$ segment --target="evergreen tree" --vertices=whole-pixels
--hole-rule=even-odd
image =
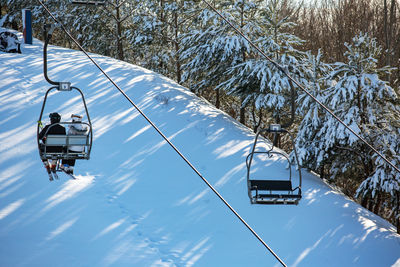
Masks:
[[[377,45],[375,40],[367,35],[360,34],[353,38],[353,44],[346,44],[347,51],[345,55],[348,61],[344,63],[335,63],[331,72],[326,78],[331,81],[331,86],[325,91],[324,100],[335,112],[335,114],[373,146],[392,161],[394,165],[399,166],[400,162],[397,155],[400,149],[399,130],[398,122],[400,117],[399,109],[395,104],[398,98],[394,90],[384,81],[379,78],[389,74],[389,68],[377,68],[377,58],[381,52],[381,48]],[[322,120],[324,124],[313,134],[316,147],[319,151],[316,159],[316,165],[320,167],[325,163],[330,163],[330,173],[333,178],[355,182],[358,187],[357,195],[363,198],[363,205],[371,209],[381,205],[384,200],[382,194],[389,194],[391,203],[386,203],[392,207],[397,205],[399,188],[400,176],[378,157],[362,142],[331,116],[327,114]],[[371,205],[367,205],[367,200],[371,202]],[[347,177],[354,177],[350,181]]]
[[[159,4],[155,1],[147,1],[133,0],[134,2],[135,8],[130,18],[130,27],[127,29],[126,34],[130,45],[127,52],[131,61],[137,64],[152,70],[157,71],[161,61],[162,60],[156,57],[160,55],[157,52],[161,46],[160,36],[158,31],[162,22],[157,18],[157,13],[159,9]]]
[[[388,68],[377,68],[376,63],[376,57],[380,53],[380,49],[376,44],[375,40],[360,34],[353,39],[353,45],[345,44],[348,50],[345,55],[348,59],[348,63],[335,63],[334,68],[327,79],[334,81],[332,86],[328,88],[325,100],[342,120],[348,125],[357,133],[369,134],[367,138],[372,142],[376,139],[373,135],[379,129],[378,124],[388,121],[386,116],[396,111],[396,109],[393,103],[397,97],[393,89],[385,82],[379,79],[379,75],[387,74]],[[325,149],[329,155],[330,150],[337,152],[343,147],[347,148],[352,147],[353,152],[360,153],[367,150],[361,142],[338,122],[331,117],[328,117],[327,121],[320,131]],[[370,165],[371,154],[370,153],[362,155],[362,160],[364,167],[364,173],[370,174],[371,170]],[[343,158],[334,170],[334,173],[343,171],[342,167],[350,166],[355,162],[350,162]]]
[[[182,52],[181,46],[182,34],[184,34],[190,26],[192,22],[191,18],[196,10],[195,1],[185,1],[181,0],[177,1],[167,0],[152,0],[150,1],[138,1],[136,6],[135,13],[132,17],[132,27],[128,30],[128,34],[131,45],[132,54],[138,64],[174,79],[179,83],[181,82],[182,72],[180,53]]]
[[[90,5],[74,5],[70,4],[69,6],[71,15],[67,17],[69,19],[64,22],[68,30],[86,50],[109,56],[112,56],[109,50],[112,45],[112,39],[107,28],[108,22],[104,16],[104,10],[102,6]],[[70,47],[76,48],[72,42],[67,38]]]
[[[228,93],[238,96],[244,99],[242,105],[254,105],[256,109],[265,109],[272,113],[278,123],[283,123],[280,118],[285,117],[291,117],[290,110],[291,91],[294,86],[285,74],[269,61],[256,53],[249,53],[248,57],[245,61],[239,62],[228,69],[229,79],[219,86],[228,91]],[[272,0],[267,2],[265,6],[261,5],[258,10],[257,19],[246,25],[246,32],[256,33],[256,42],[266,55],[297,79],[301,78],[301,71],[299,68],[299,61],[303,54],[294,47],[300,46],[302,42],[299,38],[289,32],[294,25],[290,20],[291,13],[282,16],[284,8],[278,0]],[[261,29],[258,25],[262,25]]]
[[[131,1],[123,0],[114,0],[110,1],[106,1],[104,5],[70,5],[71,13],[72,15],[66,23],[69,27],[69,31],[73,33],[84,48],[90,51],[109,56],[123,60],[128,60],[124,53],[128,47],[128,43],[126,37],[126,31],[130,26],[128,19],[131,15],[134,6]]]
[[[10,28],[17,30],[22,32],[22,9],[30,9],[32,12],[32,21],[33,33],[37,38],[42,38],[43,26],[47,23],[53,23],[53,21],[46,18],[50,17],[38,2],[34,0],[7,0],[5,4],[6,10],[6,17],[4,20],[3,27]],[[63,13],[58,11],[66,9],[67,0],[62,0],[60,1],[47,1],[46,5],[58,15],[62,15]]]
[[[185,81],[190,80],[190,85],[200,92],[207,90],[217,90],[216,106],[219,107],[218,86],[232,75],[227,72],[231,67],[246,61],[251,51],[248,43],[241,37],[226,23],[221,20],[212,10],[204,9],[197,18],[197,23],[201,25],[201,29],[193,29],[187,34],[183,40],[185,50],[181,57],[187,62],[184,66],[186,72],[184,78]],[[257,6],[261,1],[257,0],[219,1],[216,6],[228,19],[247,35],[259,37],[262,33],[262,28],[259,27],[256,20]],[[240,119],[244,123],[243,113]]]
[[[326,121],[326,117],[323,115],[326,111],[322,109],[320,105],[308,96],[305,92],[300,92],[298,98],[298,112],[303,119],[301,121],[298,127],[298,132],[295,144],[297,148],[300,165],[313,170],[318,170],[322,177],[323,175],[323,170],[324,162],[323,157],[320,153],[319,145],[316,136]],[[311,51],[307,52],[301,63],[302,74],[304,75],[303,84],[308,91],[320,101],[324,98],[328,84],[326,77],[330,69],[328,65],[322,62],[322,54],[320,50],[316,56],[312,55]]]

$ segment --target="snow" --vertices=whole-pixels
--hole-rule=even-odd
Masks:
[[[50,87],[44,80],[42,70],[42,43],[35,39],[33,45],[22,46],[22,54],[0,53],[0,266],[280,266],[277,261],[183,161],[123,97],[80,52],[53,46],[49,49],[49,76],[55,81],[70,81],[84,92],[94,128],[94,143],[90,161],[77,161],[76,172],[78,180],[72,180],[62,173],[59,180],[50,183],[38,155],[36,140],[36,126],[45,92]],[[363,208],[330,187],[314,174],[303,171],[303,198],[298,206],[273,206],[251,205],[247,196],[245,159],[255,136],[252,132],[176,83],[148,70],[103,56],[93,55],[95,59],[132,99],[248,223],[288,266],[400,266],[400,236],[396,234],[394,226]],[[83,109],[78,96],[67,91],[49,95],[45,113],[58,110],[65,119],[72,113],[82,113]],[[266,171],[270,175],[284,175],[285,162],[272,162]]]

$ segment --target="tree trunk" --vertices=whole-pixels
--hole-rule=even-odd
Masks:
[[[215,107],[219,109],[220,107],[220,89],[216,89],[215,92],[216,90],[216,98]]]
[[[325,178],[325,165],[323,164],[321,164],[320,171],[320,178],[323,179]]]
[[[124,56],[122,42],[122,23],[120,17],[120,8],[119,1],[117,1],[116,12],[116,18],[117,36],[117,43],[118,59],[120,60],[124,60]]]
[[[376,196],[376,200],[373,211],[375,214],[379,215],[381,205],[382,201],[381,193],[379,191]]]
[[[369,199],[368,196],[363,196],[361,202],[361,206],[365,208],[368,208]]]
[[[395,6],[397,1],[393,0],[392,0],[390,6],[390,12],[388,5],[387,0],[384,0],[384,27],[385,49],[385,61],[386,65],[391,66],[392,66],[393,54],[392,56],[393,49],[392,45],[393,39],[393,28],[395,25],[396,14],[395,16],[396,9]],[[387,78],[389,81],[390,76],[388,73]]]
[[[161,26],[161,37],[162,35],[161,45],[163,46],[167,44],[166,29],[166,16],[164,12],[164,10],[165,0],[160,0],[160,20],[162,25]],[[159,68],[162,69],[164,68],[164,64],[162,60],[160,60],[159,64]]]
[[[244,98],[242,96],[240,100],[241,105],[240,110],[240,124],[241,122],[244,126],[246,122],[245,113],[245,108],[243,105]],[[244,26],[244,1],[242,2],[241,11],[241,20],[240,29],[242,30]],[[246,60],[246,54],[244,48],[242,48],[242,59],[244,63]]]
[[[175,51],[176,69],[176,78],[178,83],[182,82],[181,81],[181,76],[182,72],[181,67],[179,55],[178,51],[179,51],[178,32],[178,14],[176,11],[174,14],[175,33],[175,38],[174,42],[175,46]]]
[[[239,119],[240,123],[242,123],[244,126],[246,121],[245,116],[245,106],[244,108],[243,103],[244,99],[242,97],[240,100],[240,121]]]

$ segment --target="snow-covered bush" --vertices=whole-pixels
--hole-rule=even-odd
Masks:
[[[18,39],[17,35],[9,31],[3,31],[1,32],[0,33],[0,51],[11,53],[21,53],[21,49],[20,47],[21,43]]]

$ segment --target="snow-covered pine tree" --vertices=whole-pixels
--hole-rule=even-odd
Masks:
[[[131,26],[128,19],[130,17],[135,6],[132,1],[122,0],[114,0],[110,1],[106,1],[104,5],[99,6],[95,5],[71,5],[72,10],[70,18],[72,26],[71,29],[75,34],[82,45],[90,51],[117,58],[121,60],[128,60],[125,53],[128,47],[126,36],[126,30]]]
[[[1,11],[6,13],[0,16],[4,15],[3,19],[3,23],[2,27],[11,28],[15,30],[21,30],[22,28],[22,14],[21,10],[25,8],[33,9],[39,6],[39,3],[35,3],[37,2],[33,0],[2,0],[1,3],[2,9]],[[33,17],[34,22],[35,21],[35,17]]]
[[[197,12],[196,9],[195,1],[181,0],[177,1],[167,0],[136,1],[138,2],[132,20],[132,27],[129,29],[128,34],[131,45],[131,49],[137,64],[139,64],[171,78],[181,83],[182,70],[181,63],[180,54],[182,50],[181,45],[182,34],[185,33],[192,23],[193,13]]]
[[[297,149],[300,165],[308,168],[312,170],[317,170],[323,177],[323,168],[324,164],[323,155],[320,155],[320,149],[316,135],[325,122],[326,116],[321,115],[325,112],[322,107],[304,92],[300,92],[297,99],[298,105],[297,109],[299,115],[303,118],[298,127],[298,131],[295,144]],[[325,91],[328,86],[327,80],[325,79],[330,69],[328,64],[325,64],[322,60],[322,52],[319,50],[317,55],[313,55],[310,51],[307,52],[305,57],[302,59],[301,64],[304,86],[309,92],[319,100],[323,100]]]
[[[157,13],[160,8],[160,4],[155,1],[146,1],[134,0],[135,8],[130,18],[130,23],[131,27],[126,31],[127,38],[130,44],[128,51],[130,60],[134,63],[155,71],[157,71],[159,66],[162,61],[159,51],[161,46],[161,40],[159,31],[161,23],[157,16]]]
[[[109,56],[116,56],[110,51],[110,47],[114,46],[113,38],[108,28],[110,22],[107,16],[103,16],[105,12],[104,7],[93,5],[76,5],[70,4],[70,16],[67,17],[67,28],[71,33],[86,50]]]
[[[377,68],[377,59],[381,51],[375,40],[366,34],[359,34],[353,38],[352,44],[346,44],[347,51],[345,55],[349,61],[345,63],[334,63],[332,72],[326,77],[333,83],[324,93],[324,102],[334,110],[336,115],[388,158],[398,167],[400,164],[398,155],[400,148],[399,127],[398,123],[400,116],[399,109],[395,104],[398,98],[395,91],[380,77],[386,77],[390,70],[386,68]],[[385,198],[380,194],[390,194],[392,203],[396,203],[396,195],[399,189],[399,175],[386,164],[361,141],[330,115],[325,113],[325,118],[320,119],[325,123],[314,135],[314,141],[319,152],[315,164],[320,166],[326,162],[330,163],[330,174],[332,178],[345,179],[347,183],[353,183],[357,188],[357,195],[369,200],[374,199],[373,207],[369,206],[372,211],[376,206],[380,207]],[[394,204],[386,203],[392,207]]]
[[[226,23],[221,20],[212,10],[205,9],[197,16],[197,24],[201,27],[197,28],[192,28],[183,40],[185,50],[182,54],[182,58],[187,63],[184,65],[185,73],[183,79],[188,83],[199,93],[205,90],[215,90],[219,84],[228,79],[227,70],[236,65],[244,62],[251,51],[247,42],[241,37]],[[240,28],[245,34],[259,37],[263,33],[256,20],[257,6],[262,2],[259,0],[238,0],[234,1],[217,1],[216,8],[221,11],[223,15]],[[216,106],[219,107],[218,96],[218,91],[217,94]]]
[[[390,166],[380,157],[376,154],[372,154],[372,161],[374,164],[374,170],[361,184],[357,190],[356,197],[367,198],[370,206],[368,208],[390,221],[397,227],[397,233],[400,233],[400,174]],[[388,112],[388,110],[384,110],[383,112],[387,116],[385,121],[381,120],[378,124],[378,128],[373,135],[376,138],[374,144],[379,150],[386,157],[396,166],[400,166],[400,158],[399,154],[400,150],[400,126],[399,121],[400,119],[399,112]]]
[[[114,57],[122,60],[126,59],[125,55],[125,51],[128,46],[126,39],[126,30],[130,27],[128,19],[131,15],[134,9],[136,8],[134,2],[126,0],[108,0],[103,8],[103,13],[102,17],[107,19],[109,23],[105,25],[107,25],[108,30],[108,34],[112,34],[112,41],[113,49],[110,49]]]
[[[245,61],[237,62],[227,70],[226,74],[230,78],[218,86],[230,94],[235,95],[244,99],[242,105],[253,105],[258,110],[263,109],[267,110],[279,123],[284,123],[281,118],[291,117],[290,112],[291,107],[290,103],[292,84],[284,73],[273,64],[266,59],[262,57],[256,51],[250,52],[247,52],[247,56]],[[250,35],[265,54],[288,72],[294,77],[302,82],[299,67],[299,61],[303,54],[296,47],[302,45],[302,40],[289,32],[294,25],[290,20],[292,13],[285,14],[281,1],[271,0],[262,5],[258,5],[257,13],[253,20],[243,27],[245,33]]]

